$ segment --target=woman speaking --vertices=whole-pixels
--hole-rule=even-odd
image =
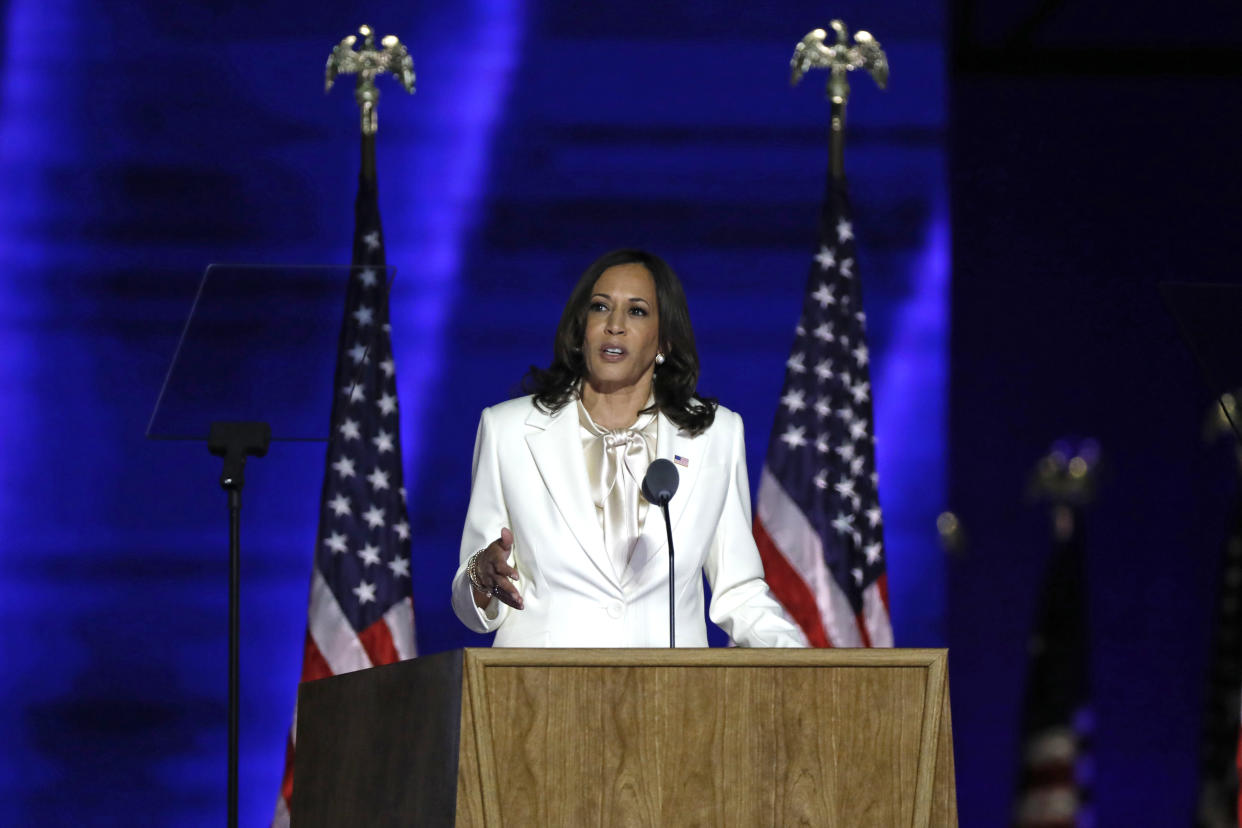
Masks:
[[[674,582],[678,646],[707,646],[701,571],[711,584],[710,618],[742,646],[805,646],[803,637],[769,594],[752,534],[741,417],[696,392],[699,364],[683,288],[670,267],[656,255],[636,250],[619,250],[604,255],[587,269],[572,292],[557,327],[552,365],[546,370],[533,369],[527,381],[533,393],[483,410],[474,449],[472,488],[452,595],[455,613],[472,631],[496,631],[495,646],[546,647],[661,647],[669,644],[667,539],[660,507],[649,504],[639,491],[648,466],[657,457],[675,462],[681,483],[668,506],[675,546]]]

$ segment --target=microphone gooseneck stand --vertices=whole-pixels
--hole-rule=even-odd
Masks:
[[[663,499],[661,506],[666,527],[669,555],[668,554],[669,574],[668,599],[669,603],[669,648],[675,648],[675,624],[674,585],[674,551],[670,520],[668,510],[668,499]]]
[[[244,469],[247,456],[263,457],[266,453],[271,441],[270,424],[259,422],[213,422],[207,443],[210,453],[223,458],[223,469],[220,482],[228,497],[230,566],[229,585],[229,656],[228,679],[228,828],[235,828],[238,824],[239,684],[239,650],[240,628],[239,601],[240,573],[240,527],[241,493],[244,483]]]
[[[668,504],[679,486],[679,475],[675,466],[668,459],[660,458],[653,461],[648,468],[641,485],[641,492],[649,502],[661,508],[666,528],[669,554],[669,579],[668,583],[669,603],[669,648],[675,648],[674,554],[674,548]]]

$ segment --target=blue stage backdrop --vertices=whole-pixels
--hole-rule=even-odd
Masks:
[[[1211,399],[1155,288],[1159,280],[1238,282],[1237,194],[1242,188],[1242,159],[1236,149],[1239,121],[1234,102],[1242,91],[1242,7],[1197,0],[1180,5],[1172,27],[1164,4],[1140,0],[1121,14],[1106,4],[956,3],[951,158],[954,246],[949,500],[961,514],[969,546],[950,568],[950,645],[962,825],[1006,825],[1020,748],[1015,727],[1027,673],[1027,642],[1050,549],[1048,514],[1021,498],[1036,460],[1061,436],[1095,436],[1103,446],[1099,496],[1087,516],[1088,645],[1095,726],[1081,775],[1093,792],[1094,825],[1191,825],[1196,811],[1200,730],[1222,549],[1237,483],[1226,444],[1204,445],[1201,432]]]
[[[932,527],[944,499],[950,231],[946,181],[946,66],[942,6],[901,0],[781,6],[642,3],[623,6],[476,0],[459,4],[370,4],[367,23],[402,36],[416,59],[419,92],[411,100],[386,81],[379,112],[380,193],[390,262],[397,270],[392,312],[411,520],[419,649],[425,653],[481,643],[453,618],[446,596],[465,508],[477,411],[512,395],[529,364],[546,362],[560,308],[577,274],[601,251],[626,244],[651,248],[671,261],[687,286],[704,369],[700,387],[745,417],[752,486],[761,467],[811,255],[827,157],[827,108],[819,75],[790,90],[787,63],[795,42],[833,13],[878,35],[894,67],[889,91],[855,77],[847,154],[870,331],[894,627],[899,645],[946,646],[945,572]],[[361,23],[358,13],[297,4],[179,4],[12,0],[4,4],[0,115],[0,337],[3,359],[0,615],[5,640],[0,716],[2,821],[26,825],[219,825],[225,808],[227,519],[217,463],[200,444],[147,442],[142,435],[202,268],[212,262],[339,264],[348,262],[359,126],[348,80],[325,98],[320,74],[330,46]],[[275,803],[299,668],[324,449],[316,444],[279,444],[248,468],[243,530],[242,823],[263,824]]]

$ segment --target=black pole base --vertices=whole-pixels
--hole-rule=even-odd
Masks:
[[[236,828],[238,821],[239,701],[240,577],[240,527],[241,493],[244,483],[244,469],[247,456],[263,457],[271,442],[271,425],[261,422],[236,422],[224,421],[212,423],[208,440],[209,452],[224,459],[221,485],[228,495],[230,568],[229,599],[228,738],[227,799],[228,828]]]

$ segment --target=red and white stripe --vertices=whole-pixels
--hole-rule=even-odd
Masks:
[[[864,589],[862,611],[856,614],[827,567],[822,539],[766,466],[762,472],[753,527],[755,539],[765,568],[765,577],[773,593],[803,630],[813,647],[893,647],[893,636],[889,614],[886,574]]]
[[[1032,736],[1026,746],[1024,758],[1024,777],[1015,811],[1013,826],[1017,828],[1073,828],[1078,825],[1083,794],[1076,779],[1075,768],[1079,755],[1078,736],[1071,726],[1050,727]]]
[[[356,633],[344,615],[322,574],[316,568],[313,573],[308,606],[308,621],[301,681],[310,681],[411,658],[417,654],[412,599],[407,597],[390,608],[382,618],[360,633]],[[288,828],[290,817],[296,737],[296,707],[294,721],[288,735],[285,766],[280,795],[272,822],[273,828]]]

